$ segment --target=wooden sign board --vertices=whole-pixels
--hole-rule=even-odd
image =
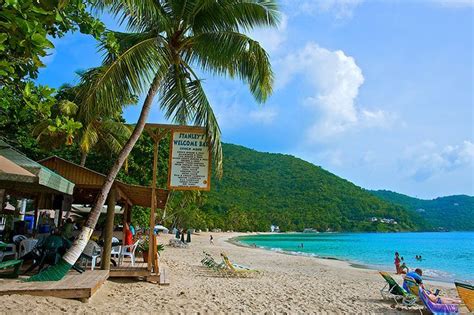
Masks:
[[[208,143],[206,137],[205,131],[200,131],[192,130],[188,131],[182,130],[177,131],[173,130],[171,136],[170,153],[168,179],[168,188],[176,190],[201,190],[210,191],[211,157]]]

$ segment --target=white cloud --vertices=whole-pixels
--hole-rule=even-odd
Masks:
[[[411,178],[417,181],[424,181],[438,174],[443,173],[450,172],[466,166],[470,167],[474,166],[474,143],[467,140],[457,145],[449,145],[442,147],[431,141],[426,141],[418,145],[409,147],[406,149],[400,161],[402,170]]]
[[[253,110],[249,112],[249,117],[251,121],[258,123],[266,124],[270,124],[274,121],[278,114],[275,108],[269,106],[265,106],[260,108],[256,110]]]
[[[386,128],[391,126],[398,120],[398,116],[393,113],[389,113],[385,111],[378,109],[371,111],[367,109],[361,109],[359,115],[361,124],[367,127],[371,127]]]
[[[266,28],[253,30],[249,35],[252,38],[258,41],[267,52],[272,53],[276,52],[282,45],[286,41],[287,37],[287,31],[286,33],[288,22],[288,16],[282,13],[280,24],[278,28]]]
[[[471,7],[471,8],[474,7],[474,0],[428,0],[426,1],[431,1],[444,7],[456,8]]]
[[[328,13],[334,15],[336,19],[342,19],[351,18],[355,9],[364,1],[362,0],[283,0],[282,3],[284,8],[296,14],[305,14]]]
[[[253,103],[244,105],[239,100],[239,94],[237,90],[223,89],[211,92],[211,102],[213,105],[214,112],[221,128],[225,131],[235,130],[245,126],[259,124],[269,125],[275,120],[278,115],[276,107],[269,104],[259,107],[258,107]]]
[[[379,127],[389,125],[393,119],[392,115],[379,109],[373,110],[357,108],[355,102],[364,79],[362,72],[352,57],[348,56],[341,50],[331,51],[314,43],[310,43],[298,52],[290,54],[278,62],[277,88],[281,89],[290,81],[296,77],[307,83],[310,88],[311,95],[305,97],[304,104],[309,108],[314,119],[307,132],[307,137],[311,142],[324,140],[329,137],[337,135],[355,127]]]

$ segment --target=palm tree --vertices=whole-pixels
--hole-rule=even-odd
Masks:
[[[97,0],[97,9],[106,9],[128,26],[129,33],[110,32],[107,37],[117,40],[103,44],[105,55],[102,67],[92,75],[97,79],[83,97],[85,113],[90,116],[94,115],[94,104],[100,104],[104,108],[113,112],[118,110],[122,100],[129,95],[140,95],[146,92],[140,115],[131,136],[120,152],[106,179],[80,235],[58,265],[30,279],[60,279],[75,262],[81,253],[91,235],[116,176],[143,130],[155,95],[160,94],[160,107],[168,119],[180,124],[192,123],[206,127],[207,135],[218,173],[222,172],[222,148],[220,142],[220,129],[196,71],[197,69],[215,75],[222,75],[238,78],[247,84],[257,102],[264,102],[272,92],[273,76],[268,56],[260,44],[245,34],[257,27],[272,27],[278,25],[279,13],[275,0]]]
[[[99,151],[106,153],[118,154],[131,135],[131,129],[121,121],[121,111],[114,113],[102,110],[101,106],[97,104],[94,107],[95,112],[93,116],[84,114],[80,97],[82,94],[81,89],[89,88],[90,86],[87,76],[90,72],[97,71],[94,68],[86,72],[77,73],[83,81],[81,85],[74,86],[67,84],[61,86],[56,96],[58,103],[57,116],[66,121],[56,125],[54,119],[45,119],[39,122],[33,130],[33,135],[36,136],[41,146],[48,148],[54,148],[60,146],[65,142],[68,145],[72,145],[74,141],[78,144],[81,154],[80,165],[85,166],[87,156],[94,147]],[[136,103],[135,97],[131,96],[125,103]]]

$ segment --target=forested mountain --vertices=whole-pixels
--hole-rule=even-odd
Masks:
[[[414,229],[418,227],[413,222],[413,216],[402,207],[385,202],[353,184],[315,165],[289,155],[262,153],[238,145],[224,144],[224,175],[221,181],[213,180],[212,189],[202,208],[207,215],[218,218],[227,219],[216,226],[223,225],[230,229],[243,230],[267,230],[272,223],[280,226],[282,230],[300,231],[306,228],[314,228],[320,231],[332,230],[339,231],[386,231]],[[398,224],[380,222],[382,218],[395,220]],[[377,222],[370,222],[371,217],[378,218]]]
[[[373,194],[378,197],[394,204],[400,205],[420,215],[433,229],[450,230],[474,230],[474,197],[465,195],[456,195],[438,198],[430,200],[425,200],[416,198],[386,190],[380,190],[376,191],[369,191]]]

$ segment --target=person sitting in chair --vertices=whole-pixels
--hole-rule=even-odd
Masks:
[[[442,297],[438,296],[427,290],[424,290],[424,291],[426,295],[431,301],[431,302],[439,304],[460,304],[463,302],[459,299],[454,298]]]

